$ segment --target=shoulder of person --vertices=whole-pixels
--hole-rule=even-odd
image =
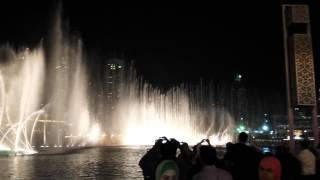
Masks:
[[[223,169],[219,168],[216,169],[218,169],[220,174],[223,178],[225,180],[232,180],[232,175],[227,171]]]

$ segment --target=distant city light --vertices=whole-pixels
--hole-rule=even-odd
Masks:
[[[236,81],[240,82],[242,79],[242,75],[240,74],[236,74],[235,77],[235,81]]]
[[[262,130],[264,131],[268,131],[269,129],[270,128],[266,125],[263,125]]]
[[[241,131],[245,130],[245,128],[242,124],[239,128],[241,129],[239,130],[243,130]]]

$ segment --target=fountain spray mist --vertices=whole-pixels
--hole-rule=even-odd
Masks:
[[[165,136],[194,144],[204,138],[209,138],[213,144],[224,144],[232,139],[232,132],[234,121],[228,110],[230,109],[230,100],[228,90],[213,84],[205,85],[201,83],[195,86],[182,84],[165,91],[151,85],[136,75],[133,65],[115,64],[110,65],[107,73],[99,84],[107,84],[105,92],[98,102],[89,104],[89,99],[95,97],[97,92],[88,89],[89,85],[88,81],[89,75],[85,61],[82,42],[80,38],[69,34],[64,31],[60,8],[57,13],[52,30],[51,38],[46,41],[46,46],[40,46],[31,50],[27,48],[17,51],[5,46],[0,49],[1,54],[0,77],[0,148],[22,154],[34,153],[33,146],[50,147],[74,146],[103,145],[148,145],[153,144],[155,139]],[[110,82],[110,76],[114,80],[116,76],[116,81]],[[107,100],[112,96],[112,101]],[[102,117],[96,115],[102,113]],[[103,141],[106,137],[110,138]],[[118,67],[119,71],[115,71]]]

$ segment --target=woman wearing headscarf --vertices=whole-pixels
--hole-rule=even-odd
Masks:
[[[177,165],[174,161],[170,160],[164,160],[157,166],[156,173],[155,178],[156,176],[156,180],[178,180],[179,178],[179,169]]]
[[[268,156],[264,158],[263,158],[260,163],[259,166],[259,179],[262,180],[280,180],[281,178],[281,166],[280,161],[276,158],[272,156]]]

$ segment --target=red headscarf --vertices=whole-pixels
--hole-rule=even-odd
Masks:
[[[274,174],[274,180],[280,180],[281,178],[281,166],[280,162],[277,158],[270,156],[263,158],[260,163],[260,167],[271,169],[273,170]]]

